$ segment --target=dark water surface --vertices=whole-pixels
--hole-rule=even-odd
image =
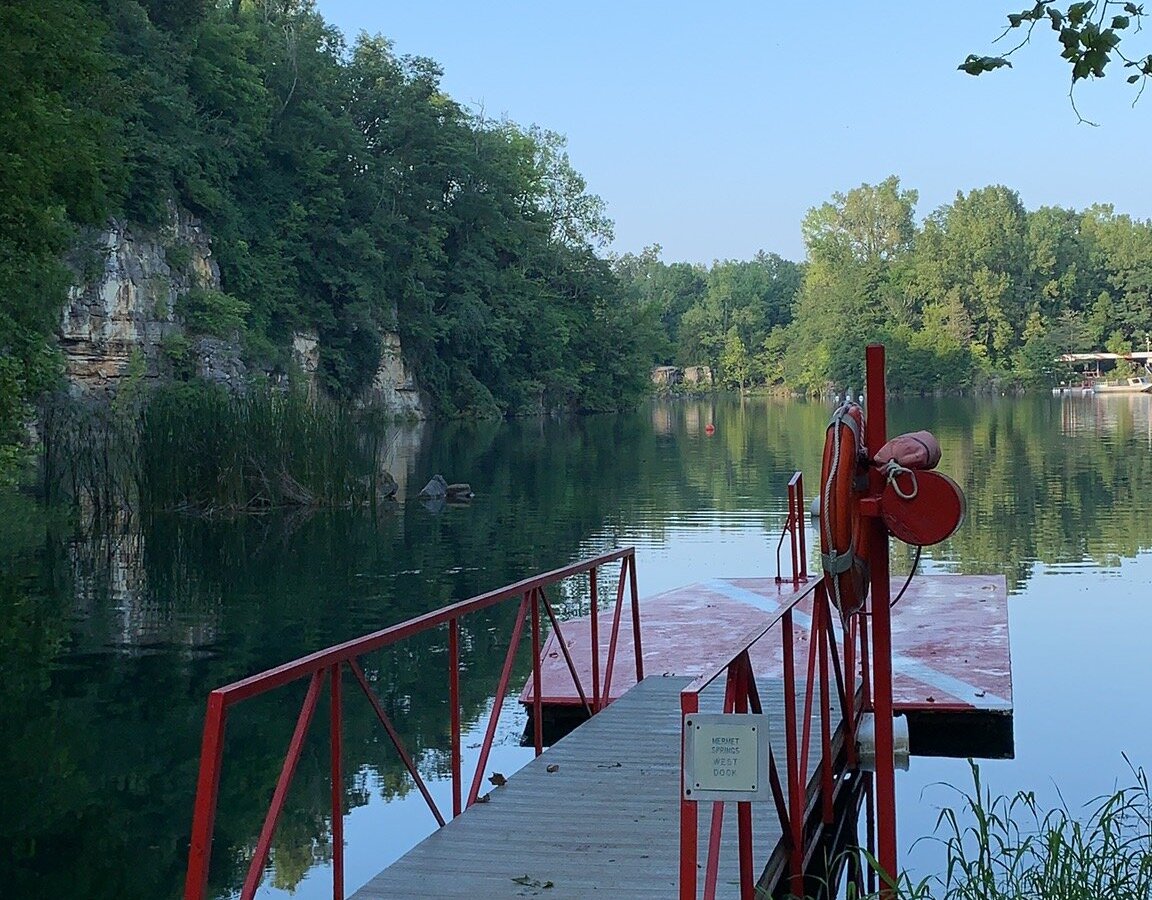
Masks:
[[[389,467],[411,494],[434,473],[471,482],[478,495],[470,506],[434,512],[411,500],[378,510],[212,521],[160,516],[112,535],[78,538],[72,524],[16,494],[0,494],[0,897],[175,898],[182,887],[205,696],[209,689],[330,644],[614,546],[636,545],[641,596],[709,577],[772,575],[786,480],[797,467],[815,484],[828,407],[726,398],[653,405],[631,415],[473,425],[430,425],[396,434]],[[983,765],[994,791],[1037,790],[1045,800],[1076,805],[1129,780],[1122,750],[1139,766],[1152,763],[1149,644],[1152,620],[1152,397],[1090,397],[900,401],[890,408],[891,431],[930,427],[942,440],[945,470],[968,494],[969,519],[952,541],[924,552],[928,571],[1007,575],[1015,684],[1017,759]],[[431,830],[434,822],[365,704],[348,690],[345,733],[347,884],[356,887]],[[212,874],[216,892],[226,897],[240,884],[303,692],[288,689],[241,706],[229,724]],[[442,805],[448,805],[446,637],[432,633],[370,659],[381,695]],[[316,723],[277,834],[263,896],[330,897],[330,827],[324,727]],[[510,606],[471,618],[464,636],[465,746],[475,755],[515,611]],[[898,781],[902,846],[931,831],[939,806],[956,798],[941,782],[968,785],[966,762],[916,759]],[[529,757],[517,744],[523,720],[510,700],[489,768],[509,773]],[[938,849],[921,841],[904,858],[920,873],[940,866]],[[906,567],[910,555],[895,547],[892,571]],[[586,610],[575,593],[566,600],[572,614]]]

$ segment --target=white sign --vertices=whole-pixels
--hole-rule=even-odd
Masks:
[[[750,714],[691,714],[684,717],[684,797],[693,800],[754,800],[769,798],[767,770],[768,764],[768,722],[766,716]]]

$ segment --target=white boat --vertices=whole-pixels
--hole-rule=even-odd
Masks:
[[[1152,392],[1152,377],[1146,376],[1133,376],[1123,379],[1118,379],[1095,382],[1092,386],[1093,392],[1098,394],[1105,393],[1147,393]]]

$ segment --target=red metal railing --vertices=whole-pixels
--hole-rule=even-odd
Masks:
[[[607,705],[626,588],[630,595],[637,682],[644,678],[634,548],[625,548],[524,580],[312,654],[212,691],[208,696],[184,900],[203,900],[207,887],[216,809],[223,758],[225,723],[228,710],[240,702],[308,678],[308,687],[240,894],[242,900],[251,899],[260,883],[273,837],[325,680],[329,686],[333,875],[333,896],[339,900],[344,897],[342,753],[342,679],[346,667],[367,699],[440,827],[446,822],[381,701],[371,687],[359,659],[364,655],[435,628],[448,628],[448,687],[451,715],[452,817],[477,800],[526,619],[530,619],[534,696],[534,745],[537,756],[543,751],[541,703],[541,607],[546,614],[589,716]],[[519,605],[474,776],[464,802],[461,755],[459,622],[465,616],[516,599]],[[563,637],[562,626],[545,591],[563,580],[588,574],[594,630],[597,622],[597,569],[618,561],[620,565],[609,650],[604,661],[604,683],[600,685],[600,651],[595,629],[592,645],[592,699],[591,704]]]
[[[860,659],[866,660],[865,620],[854,616],[845,632],[843,667],[832,610],[822,579],[799,591],[769,621],[749,634],[732,657],[696,680],[681,692],[682,718],[700,712],[700,694],[723,674],[726,678],[723,712],[761,714],[763,710],[749,652],[761,639],[778,631],[783,657],[783,694],[784,770],[782,779],[775,746],[769,745],[768,774],[770,787],[788,853],[788,889],[797,896],[804,896],[804,873],[817,834],[807,825],[815,814],[824,826],[832,826],[835,814],[833,802],[839,775],[834,739],[839,732],[846,766],[855,762],[855,732],[863,704],[857,702],[858,689],[867,695],[867,667],[858,675],[856,649],[859,640]],[[695,900],[698,896],[698,837],[700,801],[688,799],[682,783],[680,819],[680,900]],[[791,582],[799,589],[807,582],[802,478],[798,472],[788,486],[789,512],[785,530],[790,539],[793,565]],[[757,877],[752,860],[752,802],[740,800],[737,804],[739,880],[743,900],[757,897]],[[718,880],[724,801],[712,801],[711,820],[702,894],[708,900],[715,897]],[[800,605],[811,596],[812,611],[802,710],[797,685],[796,617],[801,614]],[[809,809],[808,771],[814,733],[819,728],[819,809]],[[833,707],[832,690],[836,691],[838,710]]]

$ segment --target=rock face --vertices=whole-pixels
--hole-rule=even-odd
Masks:
[[[192,290],[221,291],[220,270],[212,255],[211,238],[197,218],[171,205],[168,224],[156,230],[138,229],[116,220],[74,252],[70,261],[76,279],[61,319],[60,338],[70,385],[75,393],[114,392],[126,377],[161,378],[169,369],[165,354],[166,342],[182,339],[196,376],[241,390],[249,375],[237,343],[214,337],[188,337],[176,312],[180,298]],[[392,332],[382,336],[380,364],[364,402],[379,405],[390,414],[411,419],[425,419],[425,403],[403,358],[399,334]],[[295,369],[312,391],[317,390],[320,366],[319,337],[314,330],[292,335],[291,356]],[[284,373],[265,373],[273,383],[283,383]]]
[[[156,231],[136,230],[116,220],[74,253],[71,262],[77,277],[61,319],[60,342],[66,361],[66,372],[74,389],[81,391],[115,390],[119,381],[130,374],[155,379],[161,372],[162,345],[165,339],[184,333],[175,313],[177,300],[191,289],[220,290],[219,269],[212,257],[210,239],[196,219],[171,206],[169,224]],[[237,347],[222,341],[205,337],[192,346],[199,375],[218,381],[235,381],[245,376]]]
[[[389,413],[407,418],[422,419],[426,416],[420,393],[404,362],[399,334],[387,332],[382,336],[380,364],[374,377],[366,402],[378,404]]]

